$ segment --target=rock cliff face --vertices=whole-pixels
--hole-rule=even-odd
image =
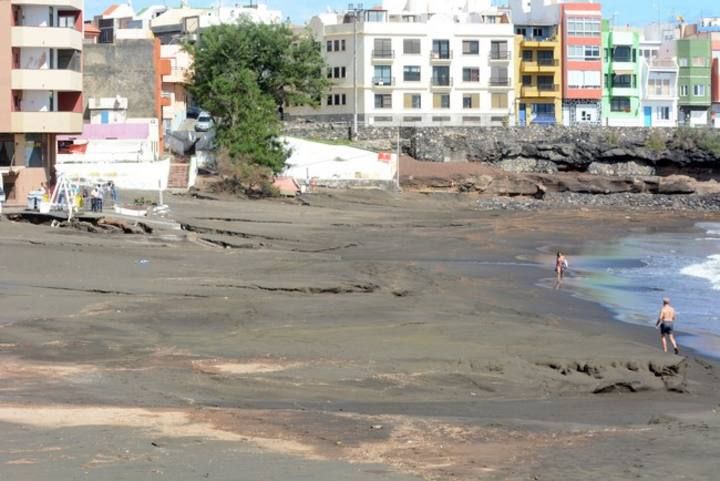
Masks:
[[[677,129],[615,128],[600,127],[584,128],[544,127],[510,128],[486,128],[454,127],[428,128],[400,127],[400,138],[403,151],[418,160],[435,162],[460,161],[491,163],[513,172],[550,173],[568,171],[595,173],[606,175],[669,175],[679,173],[709,176],[715,174],[720,162],[720,131],[681,128]],[[349,133],[348,125],[304,123],[286,124],[285,131],[287,135],[331,141],[347,141]],[[354,143],[359,146],[375,150],[394,150],[398,128],[362,127]]]

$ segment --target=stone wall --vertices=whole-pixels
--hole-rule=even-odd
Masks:
[[[669,175],[681,173],[700,179],[720,178],[720,131],[682,128],[676,129],[619,128],[603,127],[541,127],[509,128],[455,127],[430,128],[400,127],[401,150],[418,160],[438,162],[478,162],[491,164],[512,172],[549,173],[562,172],[584,172],[603,175]],[[311,139],[320,139],[328,141],[348,141],[350,124],[286,123],[285,131],[287,135]],[[398,127],[361,127],[352,145],[379,151],[390,151],[395,149]]]

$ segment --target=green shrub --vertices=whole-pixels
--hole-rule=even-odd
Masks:
[[[659,153],[665,151],[667,147],[666,145],[666,141],[662,134],[656,130],[652,130],[646,139],[645,144],[646,148],[654,152]]]

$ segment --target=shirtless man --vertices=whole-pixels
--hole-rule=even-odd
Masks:
[[[679,354],[679,350],[673,333],[674,331],[673,325],[676,318],[676,313],[673,307],[671,307],[669,298],[663,298],[663,306],[660,312],[656,324],[657,328],[659,325],[661,336],[661,342],[664,352],[667,352],[667,338],[669,337],[674,349],[675,354]]]

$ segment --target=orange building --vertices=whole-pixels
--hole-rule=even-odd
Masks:
[[[81,133],[83,121],[83,84],[82,61],[83,31],[83,0],[64,0],[61,7],[55,2],[45,3],[41,0],[0,0],[0,168],[8,205],[24,205],[29,192],[37,188],[44,182],[54,183],[55,141],[57,134]]]
[[[602,47],[601,24],[602,16],[600,3],[565,3],[560,5],[563,40],[562,44],[563,104],[563,120],[566,125],[587,124],[600,124],[602,115]]]

